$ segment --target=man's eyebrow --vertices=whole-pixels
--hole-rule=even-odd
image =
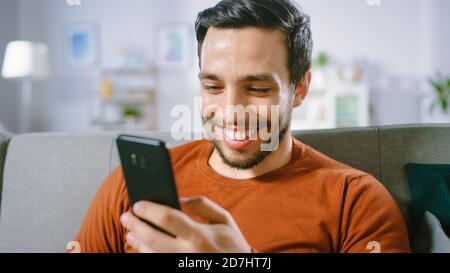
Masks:
[[[257,74],[253,75],[247,75],[240,77],[239,76],[239,81],[251,82],[258,81],[272,82],[276,82],[276,80],[274,76],[270,74]]]
[[[198,78],[201,80],[206,79],[210,80],[221,81],[221,78],[218,76],[214,74],[205,72],[201,72],[198,74]]]
[[[238,78],[238,81],[243,82],[255,82],[259,81],[270,82],[276,82],[276,81],[275,77],[271,74],[256,74],[252,75],[245,75]],[[208,79],[206,80],[222,81],[221,77],[215,74],[206,72],[200,72],[197,77],[201,80]]]

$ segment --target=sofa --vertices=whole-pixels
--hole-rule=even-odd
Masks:
[[[13,135],[0,133],[0,188],[1,192],[0,215],[0,252],[64,252],[68,242],[74,239],[93,197],[101,183],[113,169],[120,164],[114,140],[117,133],[40,133]],[[294,137],[337,160],[371,174],[384,184],[398,204],[406,222],[411,227],[411,218],[410,193],[404,169],[405,163],[413,162],[424,163],[450,163],[450,125],[406,125],[398,126],[337,129],[293,132]],[[174,141],[169,133],[153,132],[136,132],[134,134],[159,138],[173,145],[180,145],[183,141]]]

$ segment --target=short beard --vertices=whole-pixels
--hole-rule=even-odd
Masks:
[[[245,160],[236,160],[234,161],[227,158],[218,140],[213,137],[210,141],[218,152],[224,164],[232,168],[240,170],[244,170],[249,169],[257,165],[263,161],[273,150],[266,150],[262,151],[261,149],[253,156]],[[290,95],[287,104],[286,115],[279,118],[279,132],[278,136],[279,144],[283,141],[284,137],[289,129],[291,124],[292,113],[293,109],[292,105],[293,95]],[[207,118],[202,117],[202,121],[204,125],[208,123],[213,117]],[[235,151],[238,153],[245,154],[244,152]],[[271,124],[269,120],[266,124]]]
[[[218,140],[214,139],[211,142],[216,150],[217,150],[224,164],[230,167],[240,170],[244,170],[249,169],[257,165],[265,159],[273,151],[263,151],[259,150],[256,155],[246,160],[242,161],[233,161],[227,158]],[[280,128],[279,137],[280,143],[284,137],[290,126],[290,121],[286,122],[282,128]]]

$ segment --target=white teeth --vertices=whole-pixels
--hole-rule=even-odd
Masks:
[[[234,140],[235,136],[234,131],[229,129],[225,129],[225,135],[228,139],[233,140]]]
[[[249,134],[247,135],[250,140],[256,140],[257,138],[257,130],[255,129],[251,130],[247,133]]]
[[[246,139],[246,135],[245,131],[236,131],[235,134],[235,139],[239,141],[242,141]]]
[[[228,129],[225,129],[225,134],[226,138],[230,139],[231,140],[243,141],[244,140],[247,138],[247,133],[244,131],[236,131]]]

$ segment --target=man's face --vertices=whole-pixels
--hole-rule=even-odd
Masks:
[[[286,65],[287,59],[287,53],[284,33],[278,30],[270,30],[254,27],[250,27],[239,29],[229,29],[212,27],[208,31],[202,46],[201,57],[201,69],[199,76],[201,87],[202,109],[202,117],[203,123],[209,133],[212,142],[225,163],[232,167],[240,169],[247,169],[256,165],[272,152],[261,150],[261,144],[266,144],[270,142],[266,133],[278,137],[280,141],[289,128],[292,110],[292,102],[293,92],[289,79],[289,72]],[[243,114],[235,111],[245,109],[249,112]],[[278,110],[270,106],[279,106]],[[256,122],[253,122],[256,115]]]

